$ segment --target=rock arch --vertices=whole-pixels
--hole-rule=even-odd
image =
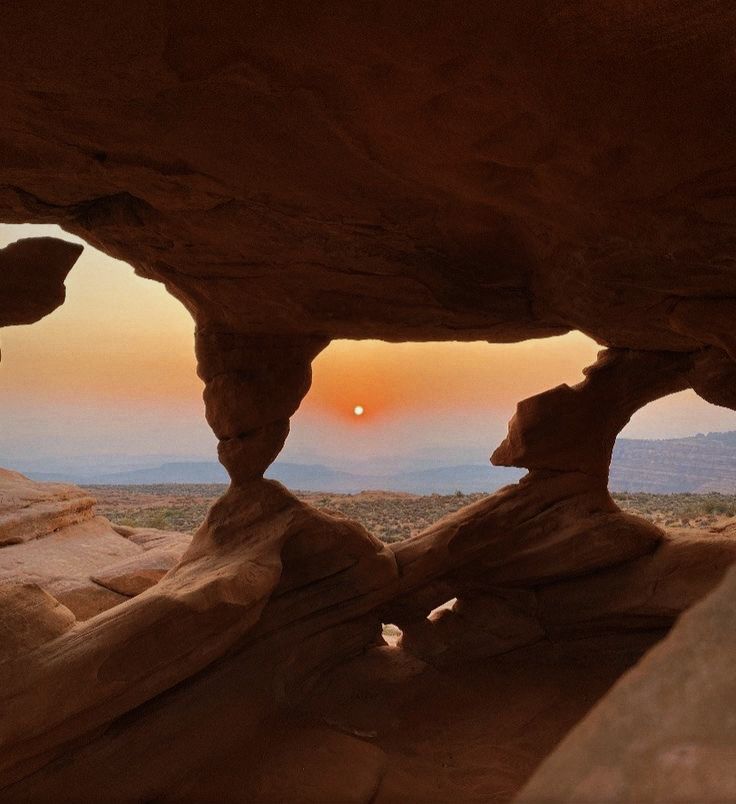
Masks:
[[[91,6],[66,15],[46,0],[6,8],[2,49],[0,215],[4,221],[56,222],[165,285],[194,314],[208,416],[234,484],[213,509],[181,563],[156,587],[5,664],[0,695],[0,784],[5,798],[40,798],[63,783],[89,798],[107,785],[124,798],[213,795],[202,779],[178,778],[195,758],[219,759],[198,734],[198,716],[223,725],[232,707],[242,715],[232,733],[218,728],[223,755],[258,741],[258,728],[332,668],[371,651],[383,620],[401,626],[405,650],[436,664],[456,662],[476,644],[486,656],[566,631],[669,626],[681,610],[714,586],[734,555],[727,538],[687,545],[616,509],[605,486],[614,435],[635,408],[658,396],[687,386],[714,403],[734,407],[734,196],[732,13],[718,5],[616,4],[615,14],[591,1],[570,12],[556,3],[417,5],[402,11],[342,6],[329,12],[266,3],[250,16],[235,2],[208,16],[201,4],[124,4],[103,13]],[[557,388],[523,403],[495,460],[531,469],[527,478],[391,549],[352,523],[318,514],[261,475],[287,437],[288,420],[309,385],[309,361],[332,338],[521,340],[578,329],[610,348],[577,388]],[[37,242],[0,257],[0,321],[10,323],[34,319],[56,306],[75,247]],[[367,769],[359,795],[371,801],[387,772],[379,750],[342,741],[356,768]],[[135,775],[120,760],[133,745],[154,745],[167,727],[177,729],[179,754],[140,755]],[[620,776],[611,795],[636,799],[641,779]],[[460,605],[428,625],[426,614],[455,595]],[[655,767],[665,790],[676,775],[665,761]],[[219,758],[224,789],[237,789],[237,780]],[[685,741],[688,724],[677,723],[667,739]],[[674,577],[696,578],[693,588],[671,588]],[[724,611],[724,589],[706,605]]]

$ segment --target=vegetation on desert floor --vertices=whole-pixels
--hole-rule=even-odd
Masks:
[[[185,532],[193,532],[202,522],[210,506],[228,487],[223,484],[158,484],[121,486],[99,485],[86,487],[97,500],[96,512],[115,523],[135,527],[147,527]]]
[[[418,495],[402,493],[369,491],[358,494],[306,493],[296,492],[297,496],[322,510],[358,521],[372,533],[387,543],[399,541],[423,530],[442,517],[466,505],[483,498],[484,494]],[[227,486],[216,484],[168,484],[145,486],[94,486],[88,487],[98,501],[97,512],[118,524],[193,532],[203,520],[209,507],[225,490]],[[736,516],[736,495],[680,493],[676,494],[616,493],[612,496],[624,510],[640,515],[661,526],[707,528],[726,518]]]
[[[641,516],[660,526],[673,527],[687,527],[708,528],[720,520],[736,516],[736,495],[712,492],[701,494],[687,493],[658,494],[621,492],[611,495],[622,509]]]

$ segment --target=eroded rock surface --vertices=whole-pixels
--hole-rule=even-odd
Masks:
[[[31,324],[48,314],[62,304],[65,298],[64,280],[83,250],[83,246],[52,238],[32,238],[17,241],[0,250],[0,326]]]
[[[519,795],[520,802],[554,801],[585,802],[643,801],[664,802],[727,802],[736,798],[733,770],[736,755],[733,706],[736,690],[733,670],[736,572],[732,569],[717,591],[683,616],[668,639],[654,649],[631,673],[627,674],[550,756]]]
[[[0,581],[19,580],[36,583],[73,611],[78,618],[84,620],[126,599],[94,582],[91,577],[101,566],[116,563],[121,557],[139,553],[140,549],[115,533],[105,519],[96,517],[85,522],[65,527],[32,542],[4,547],[0,551]]]
[[[0,208],[3,220],[57,222],[171,287],[205,324],[221,331],[322,334],[332,337],[431,338],[514,340],[581,329],[611,346],[688,351],[707,343],[729,351],[736,287],[734,270],[733,129],[736,75],[730,56],[736,19],[724,3],[581,2],[572,11],[554,0],[458,5],[445,2],[315,8],[288,3],[257,3],[248,15],[237,2],[223,2],[215,14],[204,4],[135,3],[104,13],[92,6],[61,16],[51,0],[39,0],[31,9],[15,3],[5,9],[2,100]]]
[[[0,470],[0,584],[28,590],[37,588],[50,595],[55,604],[69,609],[78,620],[84,620],[121,603],[158,582],[179,560],[191,543],[191,537],[184,534],[113,526],[107,519],[95,515],[93,498],[76,486],[34,482],[16,472]]]
[[[324,6],[258,2],[245,13],[241,3],[131,3],[61,12],[57,3],[42,1],[3,8],[4,45],[0,53],[0,216],[4,221],[57,223],[166,286],[192,313],[207,415],[233,483],[192,539],[114,530],[77,491],[25,489],[0,510],[0,559],[9,567],[6,622],[16,632],[0,685],[0,798],[41,801],[63,788],[84,799],[195,800],[250,794],[295,800],[322,795],[388,803],[411,789],[415,800],[508,799],[588,708],[691,605],[715,588],[734,558],[730,530],[686,540],[619,511],[605,489],[614,437],[639,407],[687,387],[714,404],[736,407],[734,141],[736,13],[724,3],[607,2],[428,3]],[[289,420],[309,388],[311,361],[334,337],[511,341],[563,333],[581,329],[609,348],[576,387],[561,386],[522,402],[493,461],[530,469],[528,477],[390,549],[351,521],[316,512],[262,476],[288,436]],[[712,653],[730,635],[731,583],[729,579],[628,676],[543,767],[524,795],[658,799],[671,789],[700,801],[733,796],[726,770],[733,764],[732,697],[725,659]],[[27,323],[55,309],[79,247],[39,239],[0,252],[0,324]],[[387,730],[385,709],[372,725],[358,702],[373,679],[435,676]],[[398,667],[374,666],[382,621],[403,627]],[[340,686],[343,712],[299,708],[325,680]],[[505,734],[474,715],[484,700],[491,700]],[[447,692],[443,714],[432,724],[432,691]],[[551,658],[563,656],[550,686],[538,681]],[[349,789],[329,765],[331,756],[351,770]],[[581,655],[596,665],[590,677],[575,670]],[[461,764],[437,741],[449,732]],[[598,652],[610,636],[615,661]],[[53,603],[58,593],[80,622]],[[2,474],[6,489],[26,481]],[[656,772],[646,782],[642,756]],[[41,558],[56,569],[43,578]]]
[[[76,621],[74,614],[56,599],[35,584],[19,582],[0,582],[0,663],[28,652],[42,644],[66,632]]]
[[[0,546],[15,544],[43,537],[63,528],[89,520],[93,515],[93,499],[79,488],[68,485],[35,483],[19,473],[0,468]]]

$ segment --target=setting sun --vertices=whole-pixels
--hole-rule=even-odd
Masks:
[[[362,416],[364,413],[364,407],[360,405],[356,405],[353,410],[355,416]]]

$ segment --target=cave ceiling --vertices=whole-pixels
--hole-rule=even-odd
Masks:
[[[128,2],[105,8],[65,2],[8,3],[3,6],[4,47],[0,53],[0,220],[57,223],[166,286],[188,306],[202,329],[356,338],[514,341],[580,329],[608,346],[687,351],[708,343],[724,348],[735,297],[736,189],[736,63],[732,57],[736,10],[727,3],[594,2],[523,2],[510,3],[449,3],[361,4],[221,3],[213,15],[205,3]]]

